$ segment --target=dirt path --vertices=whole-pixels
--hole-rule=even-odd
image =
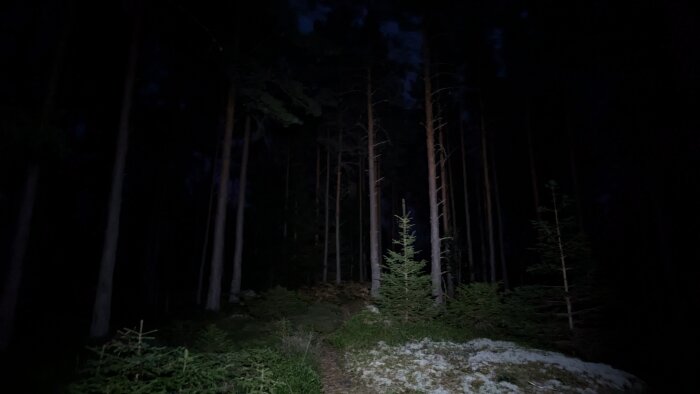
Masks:
[[[321,374],[323,393],[328,394],[353,394],[366,393],[366,390],[360,390],[354,385],[350,375],[343,369],[343,361],[342,356],[339,351],[324,343],[321,349],[319,359]]]

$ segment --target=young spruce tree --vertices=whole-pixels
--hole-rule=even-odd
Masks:
[[[397,217],[399,228],[399,238],[392,241],[400,247],[398,251],[389,250],[385,260],[385,267],[388,271],[383,276],[380,291],[381,297],[379,302],[383,312],[401,322],[410,322],[425,319],[431,312],[434,307],[431,297],[431,276],[425,273],[426,262],[422,260],[415,260],[416,250],[414,249],[415,235],[411,230],[413,226],[410,217],[406,211],[405,201],[402,201],[402,215]]]
[[[561,286],[565,303],[569,329],[573,332],[574,326],[573,314],[572,278],[569,272],[572,268],[572,263],[576,264],[579,271],[584,270],[582,263],[586,261],[590,254],[590,250],[583,234],[577,227],[574,216],[563,215],[562,210],[568,207],[571,203],[567,196],[560,197],[558,193],[558,184],[551,179],[546,186],[551,191],[552,203],[552,208],[539,207],[539,211],[541,216],[540,220],[533,221],[533,225],[537,233],[537,242],[534,248],[541,256],[541,263],[528,268],[529,272],[549,273],[558,271],[561,275]],[[584,273],[579,272],[579,277]]]

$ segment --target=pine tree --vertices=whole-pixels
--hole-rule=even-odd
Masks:
[[[383,275],[382,280],[380,305],[384,313],[403,322],[409,322],[424,319],[429,316],[434,304],[431,299],[431,276],[425,273],[426,262],[422,260],[415,260],[416,250],[414,249],[415,235],[411,230],[413,226],[405,207],[405,201],[402,201],[402,216],[397,216],[399,228],[399,239],[392,240],[394,244],[399,246],[398,251],[389,250],[385,258],[385,267],[388,271]]]

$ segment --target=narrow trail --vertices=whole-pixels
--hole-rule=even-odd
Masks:
[[[366,389],[360,390],[354,385],[351,377],[343,368],[343,359],[339,351],[324,343],[320,350],[319,359],[319,364],[321,372],[321,377],[323,393],[328,394],[351,394],[367,393]]]

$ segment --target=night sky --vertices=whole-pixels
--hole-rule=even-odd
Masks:
[[[331,279],[335,274],[335,253],[341,253],[343,280],[359,280],[359,246],[362,241],[368,270],[367,123],[367,68],[372,68],[380,172],[382,256],[396,233],[392,218],[404,199],[414,218],[421,257],[429,260],[430,244],[422,47],[430,45],[436,115],[443,122],[457,234],[465,229],[460,143],[463,132],[476,260],[481,261],[483,210],[482,132],[487,134],[490,171],[497,176],[504,253],[511,288],[534,282],[526,268],[537,260],[532,222],[536,217],[530,159],[532,155],[541,206],[549,203],[545,182],[553,178],[573,200],[572,215],[588,237],[596,270],[596,284],[606,295],[600,359],[656,383],[672,378],[687,382],[691,365],[682,361],[698,341],[691,320],[698,310],[696,266],[700,260],[700,194],[700,52],[697,4],[689,0],[655,1],[358,1],[273,0],[269,1],[14,1],[0,4],[0,279],[7,285],[26,195],[26,184],[34,168],[39,172],[18,294],[11,351],[41,353],[47,360],[87,343],[103,246],[130,48],[136,44],[135,77],[130,109],[110,329],[134,325],[140,318],[157,324],[202,308],[195,303],[201,261],[207,283],[229,87],[234,80],[237,90],[228,192],[222,292],[225,296],[231,279],[245,117],[251,116],[251,136],[246,188],[242,288],[260,291],[279,284],[293,289],[321,281],[323,221],[327,151],[330,157]],[[337,131],[344,133],[341,199],[341,251],[334,250]],[[276,105],[283,106],[287,119],[273,113]],[[320,213],[317,217],[316,188],[320,187]],[[317,154],[320,158],[320,186],[317,180]]]

